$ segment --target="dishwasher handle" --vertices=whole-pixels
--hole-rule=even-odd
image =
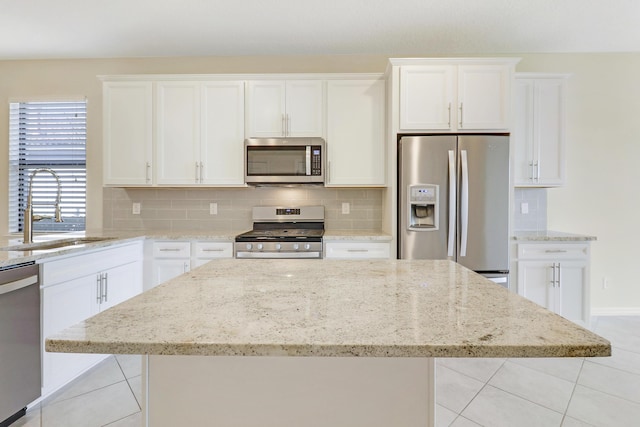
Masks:
[[[0,295],[6,294],[26,287],[38,283],[38,275],[33,275],[6,283],[0,285]]]

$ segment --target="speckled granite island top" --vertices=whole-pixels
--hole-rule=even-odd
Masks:
[[[455,263],[447,261],[370,260],[356,261],[332,260],[225,260],[216,260],[99,314],[46,340],[46,351],[59,352],[175,355],[433,357],[535,357],[606,356],[610,354],[610,344],[605,339],[510,292]]]

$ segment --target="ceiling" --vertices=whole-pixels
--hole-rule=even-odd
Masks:
[[[640,52],[640,0],[300,0],[0,0],[0,59],[91,58],[182,56],[364,54],[391,56],[576,52]]]

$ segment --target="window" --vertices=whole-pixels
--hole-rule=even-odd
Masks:
[[[63,222],[57,224],[53,219],[57,194],[57,185],[54,176],[48,173],[38,173],[34,179],[32,189],[33,214],[37,217],[52,217],[33,222],[33,232],[81,231],[85,229],[86,199],[86,101],[73,101],[69,102],[30,102],[10,103],[9,174],[9,232],[23,232],[24,211],[28,196],[30,177],[35,170],[41,168],[51,169],[59,176],[61,187],[61,211]]]

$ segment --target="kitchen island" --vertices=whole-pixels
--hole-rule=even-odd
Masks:
[[[434,357],[558,357],[609,356],[610,344],[602,338],[452,262],[395,260],[355,261],[310,260],[229,260],[216,260],[101,313],[46,340],[47,352],[146,354],[144,390],[145,419],[149,426],[180,425],[289,426],[432,426],[434,411]]]

